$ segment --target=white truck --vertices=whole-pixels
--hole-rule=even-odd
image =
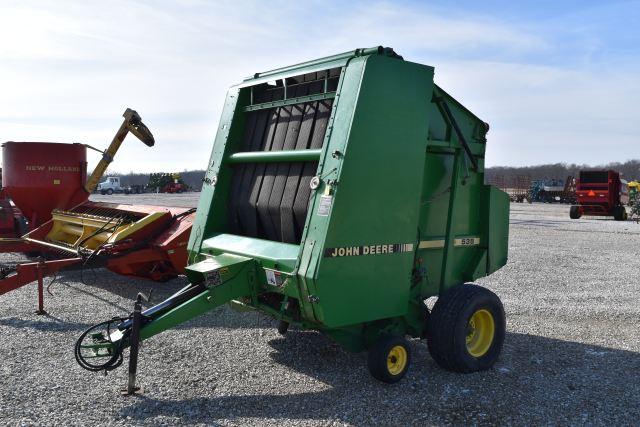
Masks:
[[[106,180],[98,184],[96,191],[104,196],[105,194],[110,195],[116,193],[122,193],[126,190],[121,186],[119,177],[107,177]]]

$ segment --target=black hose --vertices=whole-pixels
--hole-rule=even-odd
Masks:
[[[104,371],[106,373],[120,366],[123,362],[123,358],[122,353],[124,349],[124,335],[113,348],[113,352],[110,357],[106,362],[98,364],[88,362],[86,358],[82,354],[82,344],[86,337],[93,331],[106,327],[107,333],[106,341],[112,344],[111,337],[111,333],[112,325],[121,323],[127,320],[127,318],[114,317],[110,320],[94,325],[87,329],[79,338],[76,342],[74,350],[76,362],[84,369],[94,372]]]
[[[197,208],[191,208],[181,213],[177,214],[172,217],[174,220],[188,215],[192,213],[197,211]]]
[[[50,290],[51,286],[55,283],[58,278],[57,272],[55,272],[54,275],[53,279],[50,282],[46,288],[47,293],[52,296],[54,296]]]
[[[81,282],[86,285],[84,278],[84,271],[87,264],[98,252],[106,243],[106,241],[101,244],[93,251],[87,256],[81,252],[81,245],[87,241],[100,233],[105,230],[107,225],[108,225],[114,220],[121,220],[108,229],[108,231],[112,231],[118,228],[122,223],[122,217],[119,218],[119,214],[110,217],[106,223],[93,233],[78,243],[77,251],[78,257],[83,259],[80,269]],[[94,273],[94,279],[95,277],[95,271]]]

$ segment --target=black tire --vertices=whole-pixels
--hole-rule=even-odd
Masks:
[[[106,193],[106,191],[104,190],[100,190],[100,194],[103,195],[107,194]]]
[[[543,190],[541,190],[538,194],[539,200],[544,203],[548,203],[546,192]]]
[[[627,220],[627,216],[626,209],[622,206],[617,206],[614,210],[614,219],[617,221],[623,221]]]
[[[506,323],[503,305],[498,297],[492,292],[485,288],[471,284],[461,284],[452,288],[439,297],[431,313],[427,339],[430,353],[435,361],[443,368],[451,371],[466,373],[484,370],[491,368],[497,360],[501,351],[505,336]],[[479,331],[484,328],[484,332],[477,332],[486,339],[478,341],[475,329],[471,321],[478,316],[479,325],[492,325],[476,328]],[[469,328],[474,328],[472,333]]]
[[[112,195],[114,193],[113,189],[108,189],[107,191],[106,189],[106,194],[108,195]]]
[[[401,380],[408,370],[411,360],[411,351],[407,340],[400,336],[394,335],[381,335],[369,350],[368,359],[368,368],[372,376],[378,380],[387,383],[395,383]]]
[[[579,219],[581,216],[579,206],[571,206],[570,209],[569,215],[571,219]]]
[[[287,332],[290,325],[290,323],[282,320],[281,319],[278,323],[277,330],[279,334],[283,336],[286,335]]]

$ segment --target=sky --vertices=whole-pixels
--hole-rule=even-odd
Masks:
[[[436,82],[492,127],[488,135],[486,166],[517,166],[560,162],[596,165],[640,157],[640,1],[459,1],[339,2],[307,0],[303,2],[259,1],[59,1],[0,0],[0,141],[80,142],[106,148],[122,120],[122,114],[127,107],[137,110],[156,137],[156,146],[150,149],[132,137],[127,138],[110,169],[121,173],[204,169],[210,153],[227,88],[254,73],[359,48],[381,45],[392,47],[407,60],[434,66]],[[89,154],[90,167],[97,162],[97,153]]]

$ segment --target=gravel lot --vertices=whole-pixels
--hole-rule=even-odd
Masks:
[[[403,382],[390,386],[374,381],[367,372],[365,354],[350,354],[317,333],[293,331],[284,339],[278,335],[271,320],[256,314],[240,314],[223,307],[144,343],[138,377],[146,392],[142,397],[121,397],[118,392],[126,383],[125,366],[105,377],[82,370],[73,359],[73,345],[79,334],[91,324],[130,312],[137,291],[152,292],[156,303],[186,284],[180,279],[164,284],[126,280],[107,271],[65,273],[51,289],[53,297],[45,293],[47,316],[35,316],[36,286],[30,285],[0,297],[0,423],[11,425],[107,425],[212,424],[216,425],[469,424],[543,424],[632,425],[640,421],[640,340],[638,326],[640,315],[639,276],[640,224],[602,219],[569,220],[568,206],[512,204],[509,264],[481,282],[501,296],[507,312],[508,330],[502,357],[491,371],[467,375],[444,372],[430,357],[425,343],[415,339],[413,365]],[[96,200],[138,203],[195,206],[198,194],[173,195],[99,196]],[[14,263],[19,257],[3,254],[0,263]]]

